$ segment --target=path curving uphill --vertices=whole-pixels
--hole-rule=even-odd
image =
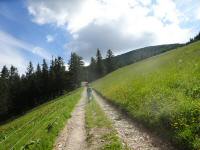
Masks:
[[[109,103],[98,94],[94,91],[93,90],[93,94],[95,99],[99,104],[113,123],[113,124],[119,135],[119,136],[124,143],[128,146],[128,148],[135,150],[172,150],[174,149],[170,144],[163,141],[159,138],[152,135],[140,127],[130,119],[128,118]]]

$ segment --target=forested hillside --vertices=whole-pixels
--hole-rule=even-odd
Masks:
[[[113,51],[109,49],[105,58],[103,58],[99,49],[97,49],[96,56],[91,58],[90,66],[85,67],[84,64],[83,59],[75,53],[72,53],[70,59],[68,63],[69,67],[69,70],[66,70],[64,61],[62,57],[58,57],[53,59],[49,62],[43,60],[42,64],[38,64],[35,69],[31,61],[28,65],[27,70],[24,75],[19,75],[17,68],[12,65],[9,69],[7,66],[3,66],[0,77],[0,114],[1,118],[0,121],[6,120],[13,116],[23,113],[32,108],[41,104],[58,96],[63,94],[64,92],[68,92],[77,88],[81,86],[80,85],[81,81],[93,81],[104,76],[109,73],[121,67],[155,55],[161,53],[162,53],[182,45],[179,44],[173,44],[169,45],[152,46],[132,51],[121,55],[114,56]]]
[[[115,56],[114,55],[111,49],[108,50],[105,58],[103,58],[99,49],[97,49],[96,57],[92,57],[89,66],[85,68],[85,70],[87,74],[86,79],[89,81],[93,81],[99,78],[104,76],[109,73],[119,68],[136,62],[144,59],[150,57],[157,55],[176,48],[179,47],[183,46],[183,44],[170,44],[166,45],[163,45],[151,46],[138,49],[119,55]]]
[[[52,59],[49,66],[45,59],[42,63],[37,65],[35,70],[31,61],[29,64],[26,73],[22,75],[19,75],[17,68],[12,66],[8,69],[6,65],[2,69],[0,77],[0,121],[7,120],[11,117],[21,114],[32,108],[50,100],[58,96],[73,90],[80,87],[81,81],[83,80],[83,76],[82,72],[84,67],[84,64],[81,57],[74,53],[72,53],[69,62],[69,70],[66,70],[65,65],[63,59],[59,57]]]

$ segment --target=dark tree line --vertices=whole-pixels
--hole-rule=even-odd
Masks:
[[[75,53],[72,53],[70,59],[68,63],[69,67],[66,71],[64,60],[60,57],[54,58],[48,63],[44,59],[42,63],[37,65],[35,69],[32,63],[33,62],[29,62],[25,74],[19,75],[17,68],[12,65],[9,69],[7,66],[3,66],[0,75],[0,121],[6,120],[13,116],[21,114],[32,108],[50,100],[65,93],[73,90],[80,87],[82,81],[93,81],[111,72],[116,69],[116,65],[114,61],[114,56],[111,50],[107,50],[107,55],[104,60],[99,49],[97,49],[96,57],[94,59],[92,56],[90,65],[86,67],[84,65],[83,59]]]
[[[185,44],[189,44],[197,41],[200,40],[200,31],[193,39],[192,37],[188,43]]]
[[[107,52],[106,58],[104,60],[102,57],[101,53],[99,49],[97,49],[96,55],[95,59],[94,57],[91,57],[91,59],[90,64],[88,68],[88,79],[89,81],[93,81],[104,76],[105,75],[115,70],[116,68],[117,70],[117,63],[114,59],[114,57],[113,52],[109,49]]]
[[[16,67],[12,66],[9,68],[3,65],[0,76],[0,121],[6,120],[11,117],[22,113],[49,100],[61,95],[65,92],[67,92],[79,87],[84,75],[83,71],[84,65],[82,58],[76,54],[72,52],[69,64],[69,70],[67,71],[63,60],[60,56],[56,58],[51,60],[49,67],[45,59],[42,63],[37,65],[35,70],[31,61],[28,65],[26,73],[20,76]]]

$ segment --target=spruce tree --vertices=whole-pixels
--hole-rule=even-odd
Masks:
[[[18,78],[19,76],[17,68],[12,65],[11,65],[9,73],[10,73],[10,74],[9,78],[14,79],[14,78]]]
[[[48,66],[45,59],[43,59],[42,68],[42,76],[41,74],[42,78],[41,81],[42,79],[42,86],[41,84],[43,96],[44,98],[43,97],[43,102],[48,98],[48,94],[50,94],[50,88],[52,88],[48,85],[50,85],[49,77],[49,73]]]
[[[5,66],[3,66],[1,73],[1,77],[4,79],[8,79],[9,77],[9,71],[7,67]]]
[[[67,81],[65,80],[67,80],[65,74],[66,76],[65,72],[66,68],[65,67],[64,60],[60,57],[58,57],[57,61],[58,59],[58,68],[57,81],[59,85],[58,88],[59,86],[58,90],[59,94],[63,94],[64,90],[65,90],[66,84]]]
[[[9,109],[9,84],[8,80],[9,76],[9,71],[7,67],[5,66],[4,65],[1,71],[0,84],[0,118],[3,115],[7,114]]]
[[[83,75],[82,77],[84,63],[82,59],[83,58],[79,56],[75,53],[72,53],[71,56],[69,63],[68,62],[69,68],[69,72],[71,80],[71,88],[73,89],[79,87],[81,82],[83,78]]]
[[[65,73],[65,67],[63,59],[61,57],[57,57],[55,60],[55,65],[54,63],[53,71],[55,74],[55,90],[56,94],[60,95],[61,94],[64,92],[65,84],[66,80]]]
[[[56,80],[55,82],[56,78],[55,61],[57,60],[52,58],[51,63],[49,69],[49,79],[48,77],[49,81],[49,92],[52,98],[56,96],[56,93],[55,95],[56,91]]]
[[[96,74],[98,78],[103,76],[105,74],[105,70],[104,63],[103,62],[101,53],[99,49],[97,49],[96,58]]]
[[[32,76],[34,72],[34,70],[32,62],[29,62],[29,64],[27,68],[26,76],[27,78],[32,77]]]
[[[36,88],[35,86],[36,90],[35,88],[36,92],[36,96],[35,94],[36,98],[37,102],[36,100],[37,105],[43,102],[40,100],[43,98],[42,87],[42,70],[40,64],[37,64],[37,66],[35,74],[35,80]]]
[[[26,98],[28,101],[28,106],[31,107],[35,106],[36,102],[34,98],[35,98],[36,92],[36,88],[35,88],[36,86],[34,72],[34,68],[32,63],[30,60],[28,67],[27,66],[26,77],[26,81],[25,83],[26,87],[25,85],[26,89],[25,88],[26,93],[25,91]]]
[[[112,72],[115,68],[114,57],[113,53],[110,49],[107,51],[106,60],[106,69],[107,73],[108,73]]]
[[[91,59],[89,69],[89,81],[92,81],[96,79],[96,61],[92,56]]]
[[[48,75],[48,66],[45,59],[43,59],[42,70],[42,72],[43,76],[47,77]]]
[[[19,103],[19,99],[21,90],[21,86],[20,81],[21,83],[20,77],[18,73],[18,71],[16,67],[12,66],[10,67],[9,84],[9,108],[10,110],[8,111],[13,112],[13,111],[15,112],[17,108],[18,105],[16,104]]]
[[[42,71],[41,70],[40,64],[38,62],[36,72],[37,75],[41,75]]]

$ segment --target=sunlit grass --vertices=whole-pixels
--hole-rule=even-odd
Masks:
[[[197,42],[190,45],[170,51],[166,53],[153,57],[120,69],[95,82],[93,85],[97,90],[117,105],[123,108],[135,119],[152,129],[158,132],[163,136],[169,138],[178,148],[193,149],[200,149],[200,42]]]
[[[34,109],[23,116],[16,119],[11,122],[7,123],[4,125],[0,126],[0,148],[1,150],[10,149],[35,149],[40,150],[52,149],[54,142],[55,139],[59,132],[64,126],[66,122],[67,119],[71,117],[70,115],[75,105],[80,98],[81,94],[80,94],[82,90],[79,89],[67,95],[62,96],[56,99],[42,105]]]

